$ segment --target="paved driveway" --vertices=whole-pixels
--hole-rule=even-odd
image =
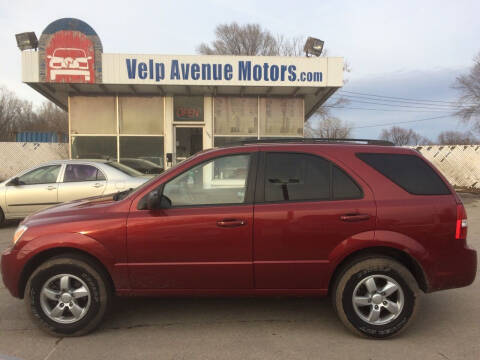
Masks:
[[[377,341],[360,338],[347,331],[335,316],[328,299],[281,298],[205,299],[116,299],[113,310],[101,327],[95,333],[79,338],[55,338],[44,334],[33,325],[26,315],[23,301],[12,298],[4,287],[0,284],[0,360],[3,355],[23,359],[240,359],[381,359],[420,360],[437,359],[480,359],[480,283],[478,279],[471,287],[440,292],[424,296],[417,318],[410,328],[398,337],[388,341]],[[480,196],[463,195],[469,218],[469,244],[480,251]],[[11,240],[16,224],[0,229],[0,250],[6,248]]]

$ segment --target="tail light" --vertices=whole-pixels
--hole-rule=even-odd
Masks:
[[[457,217],[456,224],[455,239],[461,239],[465,240],[467,236],[467,230],[468,226],[467,219],[467,214],[464,207],[462,203],[457,203]]]

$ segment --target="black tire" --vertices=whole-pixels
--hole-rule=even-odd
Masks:
[[[379,339],[387,338],[398,334],[410,324],[415,316],[418,307],[420,291],[417,282],[408,269],[398,262],[389,257],[376,257],[358,259],[347,266],[337,277],[333,287],[332,296],[332,301],[338,316],[345,326],[354,332],[363,336]],[[390,278],[400,289],[388,297],[383,296],[381,291]],[[366,285],[367,281],[373,278],[375,283],[379,284],[377,291],[370,292]],[[354,291],[356,296],[365,298],[368,304],[354,305]],[[382,314],[386,322],[382,323],[382,316],[375,320],[371,317],[375,307],[377,314]],[[396,306],[397,312],[390,312],[387,307],[391,303]],[[373,301],[372,294],[379,294]],[[384,284],[380,283],[384,280]]]
[[[79,336],[84,335],[94,330],[101,322],[109,307],[111,300],[111,290],[106,276],[102,270],[98,268],[94,262],[87,258],[77,254],[66,254],[51,258],[39,266],[31,275],[26,285],[25,294],[25,303],[29,314],[33,320],[41,329],[54,336]],[[88,289],[89,293],[88,297],[89,301],[81,318],[77,321],[70,323],[62,323],[54,320],[43,310],[41,296],[41,291],[44,285],[51,279],[65,274],[70,275],[72,279],[71,282],[76,282],[82,284],[75,279],[82,281]],[[73,315],[73,312],[69,312],[69,309],[65,308],[67,315]],[[61,307],[62,300],[57,300]],[[56,304],[54,299],[52,307]],[[72,299],[75,301],[82,301],[77,299]]]

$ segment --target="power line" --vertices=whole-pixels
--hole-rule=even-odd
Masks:
[[[339,90],[339,92],[346,93],[361,95],[366,96],[371,96],[375,97],[392,99],[405,100],[425,102],[444,103],[451,104],[455,104],[459,105],[454,101],[433,100],[427,99],[417,99],[411,98],[397,97],[381,95],[368,93],[358,92],[343,90]],[[475,104],[470,104],[473,105]]]
[[[407,121],[403,121],[390,123],[382,124],[370,125],[354,127],[351,129],[368,128],[375,127],[388,126],[402,124],[418,122],[426,121],[444,118],[451,117],[447,115],[443,115],[445,116],[439,116],[427,118],[420,119]]]
[[[369,108],[349,107],[340,106],[326,105],[322,105],[322,107],[327,107],[336,109],[357,110],[379,111],[396,112],[430,112],[428,113],[437,112],[444,112],[442,113],[448,112],[452,112],[448,110],[417,110],[397,109],[383,109]]]
[[[456,105],[438,104],[426,103],[422,101],[415,101],[397,100],[393,100],[373,97],[360,95],[335,95],[337,100],[344,96],[348,100],[354,102],[360,102],[366,100],[380,101],[385,104],[402,106],[402,104],[411,104],[417,106],[417,105],[430,107],[441,108],[439,109],[448,108],[455,108],[462,109],[468,106],[466,105]],[[355,100],[359,98],[360,100]]]
[[[413,105],[399,104],[393,104],[385,102],[381,100],[375,101],[374,101],[352,100],[349,101],[357,103],[373,104],[376,105],[394,107],[409,108],[428,109],[435,110],[450,111],[459,110],[459,108],[444,108],[437,106],[424,105],[424,106]]]

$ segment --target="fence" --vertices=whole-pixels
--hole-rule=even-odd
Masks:
[[[452,185],[461,188],[467,188],[475,190],[480,190],[480,145],[434,145],[430,146],[418,146],[414,148],[435,165],[439,169]]]
[[[48,161],[68,158],[68,144],[64,143],[29,143],[7,142],[0,142],[0,180],[4,180],[16,174],[21,171],[42,163]]]

